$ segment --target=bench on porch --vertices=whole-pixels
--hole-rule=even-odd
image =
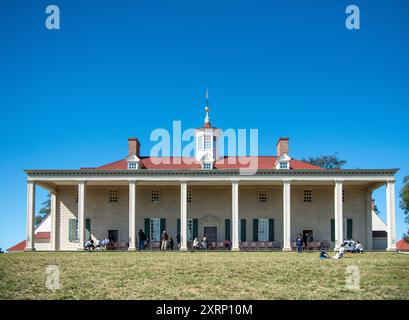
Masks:
[[[277,241],[252,241],[248,242],[240,242],[239,246],[241,250],[252,251],[265,251],[280,250],[281,248],[281,243]]]
[[[317,251],[322,249],[323,250],[327,250],[330,248],[330,244],[329,242],[324,240],[325,241],[316,241],[308,242],[307,245],[303,245],[303,250],[308,251]],[[296,242],[294,241],[295,242],[291,242],[291,246],[292,250],[296,251],[297,249]]]

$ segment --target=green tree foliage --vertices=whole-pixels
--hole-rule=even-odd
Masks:
[[[400,207],[403,211],[404,209],[405,219],[405,223],[409,224],[409,175],[403,178],[403,186],[401,190],[400,191]],[[404,236],[405,238],[409,238],[409,228],[408,231]]]
[[[337,153],[336,153],[332,155],[323,155],[316,157],[308,157],[308,159],[303,158],[303,161],[311,164],[317,166],[327,169],[340,169],[348,162],[345,160],[340,159]]]
[[[47,199],[42,203],[42,207],[39,212],[37,216],[36,214],[35,221],[35,225],[38,226],[41,222],[45,220],[45,218],[49,215],[51,208],[51,193],[48,193],[47,195]]]

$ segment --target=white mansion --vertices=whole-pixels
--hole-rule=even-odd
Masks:
[[[219,243],[227,239],[231,240],[231,250],[238,250],[258,243],[284,250],[292,250],[292,243],[298,234],[308,235],[314,241],[325,243],[332,248],[336,248],[346,239],[357,239],[369,250],[373,249],[372,226],[372,191],[386,184],[387,234],[387,250],[396,250],[395,221],[395,174],[398,169],[361,169],[357,170],[325,169],[291,158],[287,138],[278,139],[276,156],[242,157],[220,156],[219,151],[219,130],[211,126],[207,110],[204,126],[196,130],[195,158],[171,157],[164,159],[141,156],[139,141],[135,138],[128,139],[128,154],[118,161],[95,168],[84,168],[77,170],[27,170],[27,228],[25,250],[45,249],[43,245],[38,247],[34,237],[35,197],[36,184],[51,192],[50,237],[48,250],[83,250],[85,242],[91,237],[96,241],[108,237],[122,249],[137,250],[138,230],[142,229],[154,244],[164,229],[175,240],[180,237],[180,250],[187,250],[193,237],[207,237],[211,243]],[[252,174],[242,174],[247,165],[244,160],[255,160],[258,169]]]

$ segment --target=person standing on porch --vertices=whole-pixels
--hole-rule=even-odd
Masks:
[[[166,250],[167,248],[168,239],[169,239],[167,232],[164,230],[161,237],[161,250]]]
[[[300,233],[296,239],[296,244],[298,253],[302,253],[303,245],[303,238],[301,234]]]
[[[146,235],[145,234],[142,230],[143,229],[139,229],[138,235],[139,237],[139,250],[141,251],[145,249],[145,242],[147,239]]]

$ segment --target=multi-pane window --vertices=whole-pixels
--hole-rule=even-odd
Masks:
[[[150,221],[150,233],[151,239],[149,240],[155,241],[159,241],[160,239],[160,219],[158,218],[151,218]]]
[[[342,202],[345,202],[345,190],[342,190]]]
[[[210,163],[203,163],[203,169],[208,170],[210,170],[212,168],[212,164]]]
[[[117,203],[118,201],[118,190],[116,189],[111,189],[109,193],[109,202],[112,203]]]
[[[284,161],[280,162],[280,169],[288,169],[288,162]]]
[[[128,162],[128,169],[131,170],[136,170],[137,168],[137,163],[135,162]]]
[[[204,136],[204,150],[211,150],[212,142],[212,135],[207,134],[205,135]]]
[[[308,189],[304,190],[304,202],[307,203],[311,203],[312,201],[312,191],[311,189]]]
[[[204,149],[203,148],[203,136],[199,136],[197,142],[199,151],[200,150]]]
[[[159,203],[160,201],[160,193],[159,189],[152,189],[151,194],[151,202],[154,203]]]
[[[193,241],[193,219],[187,219],[187,241]]]
[[[190,203],[192,202],[192,190],[188,189],[187,192],[187,202]]]
[[[263,202],[267,202],[267,191],[264,189],[260,189],[258,192],[258,202],[265,203]]]
[[[269,230],[268,229],[269,226],[268,221],[269,223],[268,219],[259,219],[258,224],[258,240],[261,241],[268,241]]]

